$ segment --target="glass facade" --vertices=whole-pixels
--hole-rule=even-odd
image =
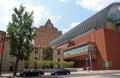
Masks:
[[[120,5],[115,5],[117,6],[113,6],[110,10],[107,16],[108,21],[109,21],[115,24],[120,23],[120,8],[119,10],[120,6]]]
[[[70,55],[82,52],[88,52],[89,48],[89,45],[84,46],[80,47],[70,50],[64,52],[64,56]]]

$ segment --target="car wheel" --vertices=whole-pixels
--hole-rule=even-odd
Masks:
[[[41,76],[41,73],[39,73],[38,76]]]
[[[24,75],[23,73],[23,77],[26,77],[25,73]]]
[[[68,76],[70,73],[71,72],[67,72]]]
[[[55,75],[58,75],[56,72]]]
[[[67,75],[67,73],[64,73],[64,75]]]

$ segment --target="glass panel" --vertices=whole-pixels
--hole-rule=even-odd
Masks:
[[[111,23],[117,24],[119,22],[120,18],[120,8],[119,10],[120,6],[120,5],[119,5],[112,7],[109,12],[107,16],[108,21],[113,22]]]
[[[89,47],[89,45],[87,45],[85,46],[76,48],[68,51],[64,52],[64,56],[65,56],[78,53],[83,52],[87,52]]]
[[[103,62],[102,65],[104,67],[112,67],[112,62]]]

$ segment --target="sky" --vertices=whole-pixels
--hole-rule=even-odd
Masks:
[[[120,2],[120,0],[0,0],[0,30],[5,31],[7,30],[8,23],[11,21],[11,15],[15,12],[12,10],[16,7],[19,8],[19,7],[22,3],[25,8],[26,6],[26,11],[30,12],[32,11],[34,12],[33,16],[34,18],[33,26],[38,28],[46,23],[47,20],[50,19],[54,26],[54,27],[58,28],[58,30],[62,31],[63,34],[68,31],[74,27],[87,19],[102,9],[114,2]]]

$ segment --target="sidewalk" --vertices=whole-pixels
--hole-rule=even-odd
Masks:
[[[120,70],[94,70],[92,71],[81,71],[73,72],[71,73],[75,73],[78,74],[76,73],[83,74],[107,74],[120,75]]]
[[[94,71],[83,71],[73,72],[70,74],[78,74],[82,76],[82,77],[81,76],[80,78],[90,78],[96,78],[101,75],[120,75],[120,70],[98,70]],[[72,77],[75,78],[79,78],[77,77]]]

